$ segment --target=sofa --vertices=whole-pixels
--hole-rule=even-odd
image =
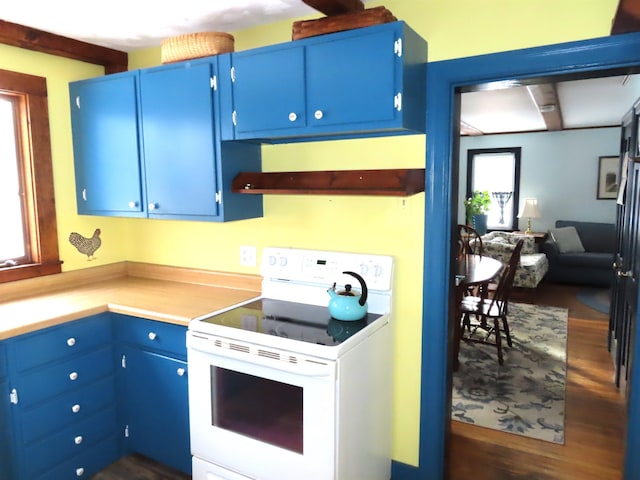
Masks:
[[[520,259],[514,280],[514,287],[531,288],[536,288],[547,272],[549,267],[547,259],[545,255],[537,251],[534,237],[520,234],[498,231],[494,231],[481,236],[483,247],[483,255],[491,257],[499,260],[505,264],[507,264],[516,245],[519,240],[524,238],[524,243],[521,251],[521,255]]]
[[[541,248],[542,252],[546,254],[549,262],[549,271],[547,277],[548,282],[581,285],[599,287],[610,287],[612,283],[614,254],[616,241],[615,224],[606,223],[559,220],[555,222],[555,228],[549,230],[549,234]]]

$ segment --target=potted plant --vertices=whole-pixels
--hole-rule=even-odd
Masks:
[[[466,218],[467,224],[471,225],[476,231],[482,235],[486,234],[487,226],[487,213],[489,210],[491,199],[488,191],[475,191],[472,196],[468,198],[464,201],[466,213]]]

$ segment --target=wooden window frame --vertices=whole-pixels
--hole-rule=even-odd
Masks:
[[[27,206],[27,222],[29,230],[31,261],[28,263],[0,268],[0,283],[37,277],[61,272],[61,262],[59,254],[51,151],[46,78],[0,69],[0,91],[21,96],[25,100],[21,102],[21,143],[20,154],[25,186],[25,202]]]

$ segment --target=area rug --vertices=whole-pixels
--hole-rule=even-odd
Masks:
[[[576,295],[577,299],[583,304],[600,312],[606,314],[610,314],[610,289],[604,288],[581,288]]]
[[[564,421],[566,378],[566,346],[568,311],[562,308],[515,303],[510,303],[508,320],[513,344],[511,348],[503,341],[504,363],[501,367],[498,363],[496,348],[490,345],[461,342],[459,356],[460,366],[453,376],[452,405],[452,419],[480,426],[564,445]]]

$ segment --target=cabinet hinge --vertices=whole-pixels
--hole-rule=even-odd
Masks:
[[[124,353],[121,358],[121,366],[122,368],[126,368],[126,356]]]
[[[210,86],[214,91],[217,90],[217,76],[215,75],[210,78]]]
[[[232,113],[232,122],[235,128],[236,125],[237,127],[237,111],[234,110]]]
[[[80,109],[80,97],[78,96],[76,96],[75,101],[77,108]]]
[[[82,193],[82,197],[83,201],[87,201],[87,192],[86,188],[83,188]]]
[[[402,107],[402,93],[397,93],[394,97],[394,107],[397,111],[401,111]]]
[[[18,404],[18,394],[16,389],[14,388],[13,388],[10,393],[10,403],[13,404]]]
[[[124,437],[127,438],[129,437],[129,426],[127,425],[125,425],[124,432]]]
[[[231,67],[230,71],[230,75],[232,83],[235,83],[235,67]]]
[[[398,57],[402,57],[402,38],[398,38],[394,43],[394,55],[395,53]]]
[[[217,191],[215,195],[215,202],[219,204],[223,203],[222,202],[222,195],[221,191]]]

